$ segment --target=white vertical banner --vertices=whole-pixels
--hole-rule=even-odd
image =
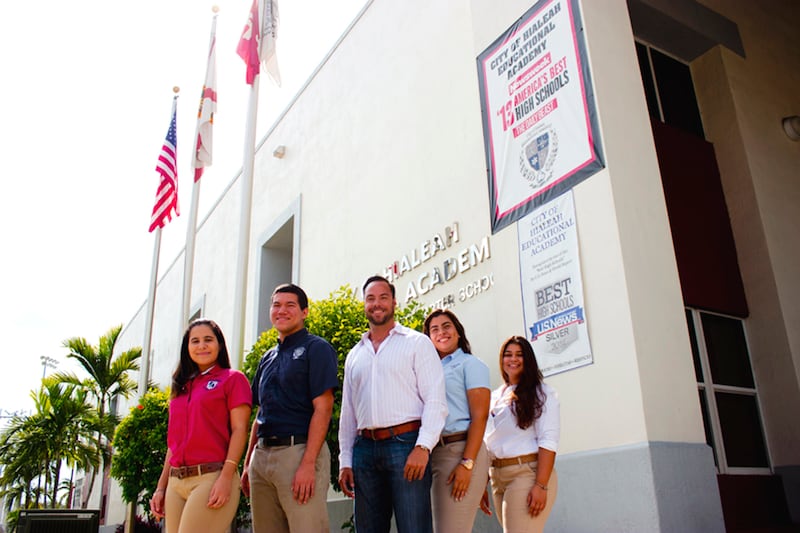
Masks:
[[[593,363],[586,321],[574,203],[572,191],[568,192],[539,207],[517,222],[518,233],[521,287],[526,336],[532,343],[540,368],[545,376],[551,375]]]

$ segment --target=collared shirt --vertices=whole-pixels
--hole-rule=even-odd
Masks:
[[[244,374],[238,370],[226,369],[215,366],[208,371],[195,377],[186,384],[186,391],[170,401],[168,425],[168,446],[172,453],[170,464],[175,467],[225,461],[230,440],[230,411],[241,405],[251,406],[249,382]]]
[[[257,418],[259,424],[258,437],[306,435],[314,411],[313,400],[326,391],[338,387],[338,369],[336,352],[328,342],[320,337],[311,334],[304,328],[286,337],[262,357],[252,383],[252,404],[259,406]]]
[[[442,366],[435,348],[427,336],[396,323],[387,338],[382,341],[376,354],[367,332],[346,357],[339,434],[341,467],[352,467],[352,450],[358,429],[387,427],[414,420],[421,420],[422,425],[416,442],[432,450],[438,439],[447,415],[447,407]]]
[[[492,393],[490,409],[484,440],[491,457],[496,458],[509,458],[538,452],[540,447],[556,452],[558,447],[560,432],[560,404],[558,395],[554,389],[544,382],[541,387],[545,397],[541,416],[535,420],[533,424],[524,430],[520,429],[517,423],[517,419],[511,407],[511,394],[517,386],[504,384]]]
[[[458,348],[457,350],[441,359],[445,379],[448,414],[442,434],[448,434],[462,432],[468,429],[471,419],[467,394],[468,390],[479,388],[490,389],[490,376],[488,367],[484,362]]]

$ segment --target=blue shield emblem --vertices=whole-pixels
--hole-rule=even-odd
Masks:
[[[549,136],[549,132],[546,132],[535,138],[534,142],[529,143],[525,148],[526,156],[531,167],[538,171],[542,170],[543,164],[546,162],[549,151],[550,141]]]

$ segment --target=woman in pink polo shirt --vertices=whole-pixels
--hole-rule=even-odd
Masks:
[[[252,399],[248,380],[242,372],[230,368],[230,360],[222,331],[214,321],[207,319],[197,319],[190,324],[183,337],[178,367],[173,374],[167,440],[168,447],[163,470],[150,503],[152,512],[158,517],[166,516],[166,533],[225,532],[235,516],[239,501],[240,487],[238,464],[247,440]]]
[[[556,391],[544,382],[532,347],[525,337],[513,336],[504,342],[500,351],[500,367],[504,383],[492,393],[489,418],[484,439],[491,459],[490,476],[496,515],[505,532],[542,532],[556,497],[558,482],[554,466],[560,432],[560,406]]]

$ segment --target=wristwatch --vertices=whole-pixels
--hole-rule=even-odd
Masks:
[[[474,465],[474,459],[462,458],[461,462],[460,460],[460,465],[465,467],[466,469],[471,471],[473,469]]]

